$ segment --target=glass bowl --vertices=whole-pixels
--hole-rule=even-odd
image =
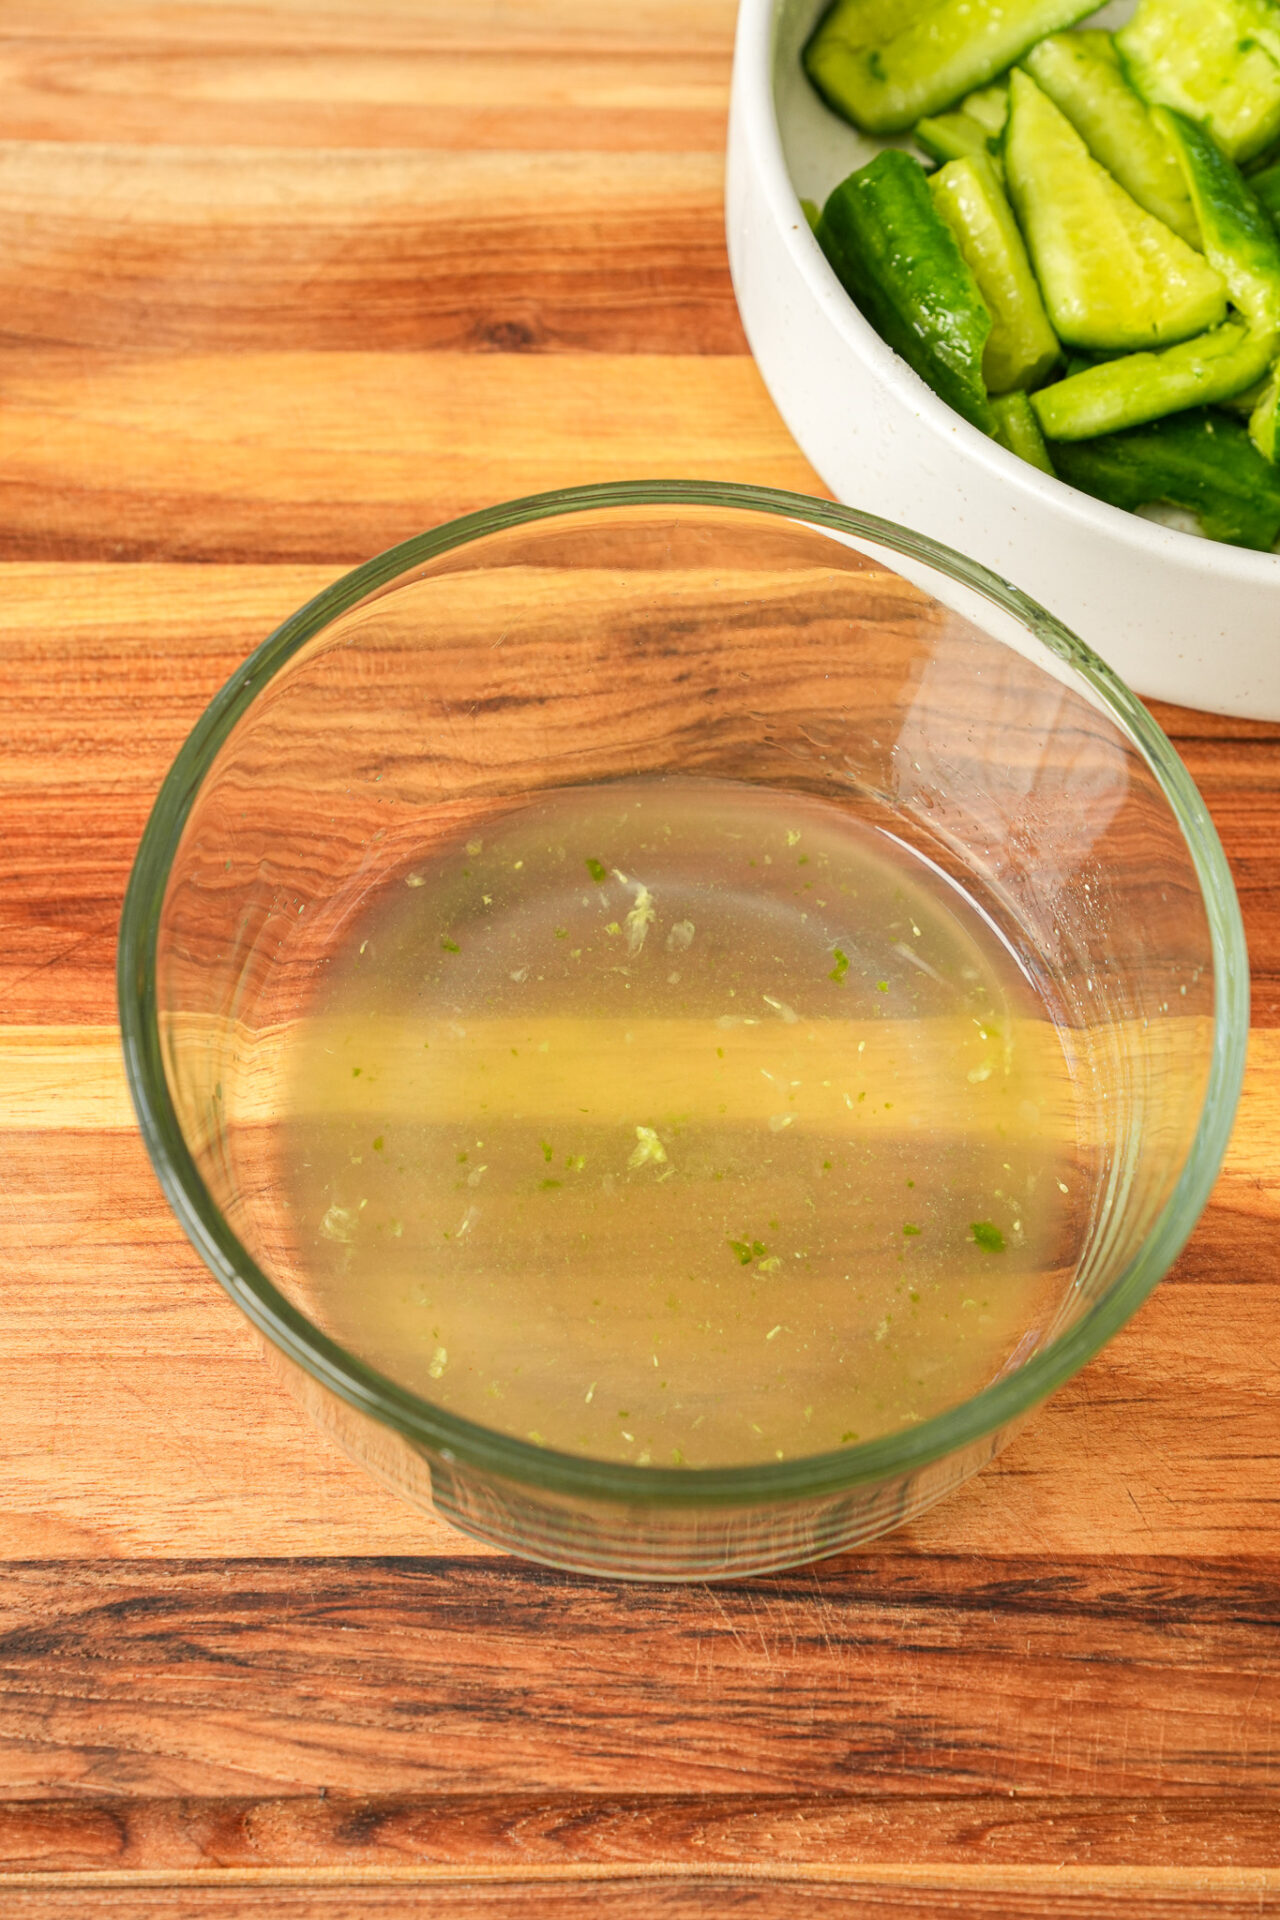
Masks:
[[[220,691],[177,757],[144,832],[123,911],[117,978],[129,1085],[152,1162],[183,1228],[317,1424],[380,1481],[481,1539],[565,1568],[636,1578],[703,1578],[757,1571],[834,1553],[903,1523],[989,1461],[1032,1408],[1080,1368],[1131,1315],[1182,1248],[1215,1180],[1239,1096],[1248,1027],[1247,960],[1236,897],[1220,845],[1188,774],[1152,718],[1100,660],[1047,614],[982,568],[900,527],[814,499],[754,488],[654,480],[547,494],[478,513],[411,540],[348,574],[277,629]],[[959,889],[1035,989],[1073,1063],[1069,1147],[1080,1191],[1055,1308],[974,1392],[903,1427],[794,1458],[689,1467],[560,1450],[462,1414],[394,1377],[396,1358],[353,1351],[317,1287],[314,1221],[301,1230],[286,1146],[301,1036],[360,916],[431,854],[563,792],[640,776],[740,783],[875,827]],[[355,1072],[324,1095],[332,1108],[377,1114]]]

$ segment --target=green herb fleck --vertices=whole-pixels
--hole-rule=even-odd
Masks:
[[[887,980],[880,980],[876,982],[876,987],[879,992],[888,994],[889,990],[889,984]]]
[[[361,1077],[362,1069],[357,1066],[352,1068],[352,1077]]]
[[[753,1257],[751,1243],[729,1239],[728,1243],[741,1265],[746,1266],[750,1265]]]
[[[568,932],[567,928],[559,927],[554,930],[554,937],[557,939],[563,939],[568,937]]]
[[[921,1233],[921,1228],[917,1225],[909,1223],[904,1223],[903,1228],[903,1233],[904,1237],[918,1237]]]
[[[460,952],[460,946],[450,938],[446,937],[442,937],[440,944],[443,951],[456,954]]]
[[[620,924],[616,921],[607,924],[604,930],[607,936],[616,936],[620,935],[621,929]]]
[[[551,1190],[560,1188],[563,1184],[560,1180],[553,1178],[546,1178],[541,1183],[541,1190]]]
[[[837,947],[833,949],[836,963],[828,976],[835,982],[842,983],[847,975],[850,963],[847,955]]]
[[[841,1444],[857,1441],[859,1437],[856,1431],[850,1430],[841,1434]]]
[[[989,1253],[999,1253],[1005,1251],[1006,1244],[1004,1236],[1000,1229],[989,1221],[971,1223],[971,1237],[978,1247]]]
[[[374,1151],[383,1151],[385,1143],[383,1135],[379,1135],[372,1140],[372,1147]]]
[[[607,879],[607,868],[597,859],[588,857],[585,863],[591,879],[598,885],[603,885]]]
[[[544,1160],[548,1164],[552,1161],[553,1155],[553,1149],[549,1142],[541,1141],[540,1145]]]

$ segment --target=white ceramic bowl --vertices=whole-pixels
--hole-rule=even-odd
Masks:
[[[823,107],[802,73],[798,55],[825,0],[740,0],[728,149],[727,231],[735,290],[752,350],[778,409],[806,455],[840,501],[905,524],[977,560],[1046,605],[1144,695],[1230,714],[1280,720],[1280,556],[1233,548],[1111,507],[1029,467],[959,417],[874,333],[840,285],[810,233],[797,196],[819,201],[876,147]],[[1100,23],[1117,24],[1133,7],[1118,4],[1101,10]]]

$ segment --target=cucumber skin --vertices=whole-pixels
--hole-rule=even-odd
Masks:
[[[807,75],[828,106],[867,133],[907,132],[920,118],[936,115],[970,92],[984,87],[1047,35],[1073,25],[1096,8],[1096,0],[936,0],[891,39],[876,45],[856,44],[838,32],[836,8],[823,17],[801,55]]]
[[[1248,388],[1266,373],[1273,357],[1273,342],[1253,334],[1238,322],[1229,320],[1213,331],[1159,352],[1127,355],[1087,369],[1033,395],[1031,401],[1048,442],[1077,442],[1155,421],[1164,416],[1226,400]]]
[[[992,317],[992,330],[984,349],[983,372],[988,392],[993,395],[1042,384],[1062,358],[1060,345],[1048,319],[1022,236],[993,166],[980,154],[952,162],[930,177],[929,189],[935,205],[954,234]]]
[[[1273,164],[1250,178],[1248,183],[1251,191],[1274,223],[1280,224],[1280,164]]]
[[[990,435],[995,423],[980,369],[992,319],[952,232],[936,210],[920,163],[898,150],[887,149],[836,187],[825,202],[816,238],[840,281],[877,332],[941,397],[974,426]]]
[[[1031,50],[1022,63],[1035,81],[1073,125],[1093,155],[1136,202],[1193,247],[1201,248],[1198,222],[1178,162],[1161,130],[1153,123],[1149,110],[1124,75],[1110,36],[1097,30],[1051,36]]]
[[[1153,120],[1171,142],[1180,161],[1199,223],[1206,256],[1226,282],[1230,297],[1255,331],[1280,335],[1280,242],[1271,219],[1237,167],[1225,156],[1211,135],[1181,112],[1162,107],[1153,110]]]
[[[1050,451],[1060,478],[1083,491],[1127,510],[1162,501],[1196,513],[1206,534],[1218,541],[1268,552],[1280,536],[1280,475],[1257,453],[1243,427],[1225,415],[1196,410],[1131,431],[1084,442],[1052,445]]]
[[[1025,393],[1016,390],[992,400],[995,423],[994,437],[998,443],[1031,465],[1053,477],[1055,470],[1034,412]]]
[[[1250,414],[1248,424],[1249,436],[1253,444],[1263,458],[1274,465],[1280,452],[1280,366],[1276,366]]]
[[[1266,53],[1280,54],[1280,35],[1268,0],[1188,0],[1140,0],[1134,15],[1113,37],[1125,71],[1136,91],[1151,105],[1177,108],[1204,126],[1232,161],[1242,163],[1261,153],[1280,135],[1280,89],[1275,82],[1275,66]],[[1259,55],[1267,81],[1265,111],[1260,93],[1254,118],[1232,111],[1229,86],[1242,77],[1242,61]],[[1217,56],[1217,83],[1206,92],[1203,81],[1206,66],[1211,69]],[[1188,74],[1186,62],[1178,72],[1178,55],[1190,45],[1193,55]],[[1270,29],[1271,49],[1255,38],[1259,29]],[[1218,44],[1206,44],[1205,23]]]

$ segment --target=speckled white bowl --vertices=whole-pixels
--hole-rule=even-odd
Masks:
[[[1044,604],[1144,695],[1227,713],[1280,721],[1280,556],[1234,548],[1107,506],[1029,467],[960,418],[874,333],[840,285],[810,233],[797,196],[821,201],[834,184],[872,155],[875,145],[824,108],[802,73],[798,54],[825,0],[740,0],[728,150],[727,230],[734,285],[748,338],[769,390],[801,447],[838,500],[907,525],[978,560]],[[1133,7],[1115,4],[1100,11],[1098,24],[1117,25]]]

